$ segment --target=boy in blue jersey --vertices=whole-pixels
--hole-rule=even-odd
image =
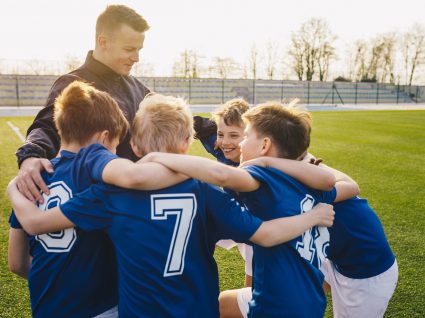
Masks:
[[[384,233],[384,229],[377,215],[370,206],[366,199],[357,196],[334,204],[334,209],[336,213],[333,226],[329,228],[329,245],[326,250],[326,259],[322,265],[321,270],[325,276],[325,281],[331,289],[333,312],[335,318],[348,318],[363,317],[368,318],[383,317],[389,302],[396,288],[398,277],[398,269],[397,262]],[[277,158],[263,157],[250,161],[250,164],[272,167],[281,170],[286,170],[285,163]],[[324,168],[324,163],[317,163]]]
[[[118,265],[119,285],[119,313],[124,317],[218,317],[218,276],[213,254],[215,242],[223,238],[230,238],[239,241],[251,241],[264,245],[274,245],[297,236],[315,224],[331,225],[332,213],[327,205],[316,207],[312,212],[292,218],[285,218],[264,222],[243,211],[239,204],[220,189],[192,179],[157,191],[130,191],[103,184],[94,185],[81,194],[44,214],[18,192],[13,181],[9,187],[9,195],[17,215],[24,227],[30,227],[37,232],[53,231],[76,225],[87,230],[101,229],[108,233],[115,247]],[[132,127],[132,145],[135,152],[141,156],[153,150],[158,150],[185,153],[190,145],[192,133],[192,118],[185,104],[179,99],[155,95],[144,99]],[[93,173],[102,174],[102,167],[95,167]]]
[[[240,162],[240,149],[239,145],[243,138],[244,124],[242,120],[242,114],[246,112],[249,108],[249,104],[244,100],[240,98],[236,98],[228,101],[216,109],[212,114],[213,120],[199,116],[194,116],[195,138],[199,139],[206,151],[215,157],[218,161],[231,166],[238,166]],[[220,240],[216,245],[229,250],[237,245],[239,251],[245,262],[245,287],[252,287],[252,247],[243,243],[236,243],[231,240]],[[227,311],[227,307],[221,293],[219,299],[221,317]],[[229,189],[224,190],[237,199],[237,194],[233,191]],[[197,128],[202,127],[203,129]]]
[[[42,235],[27,235],[13,213],[10,218],[9,265],[11,271],[23,277],[28,277],[32,313],[33,317],[117,317],[117,279],[115,255],[113,247],[108,237],[101,231],[86,232],[77,227]],[[113,153],[120,140],[127,132],[128,124],[117,104],[107,93],[99,91],[87,84],[80,82],[72,82],[56,100],[54,114],[55,124],[61,137],[61,148],[58,157],[51,160],[55,170],[51,174],[43,173],[43,178],[50,190],[49,195],[44,195],[44,203],[39,206],[42,211],[65,202],[94,182],[104,181],[128,187],[165,187],[168,183],[159,184],[151,177],[163,174],[164,178],[172,181],[174,174],[160,165],[153,166],[137,165],[126,159],[119,159]],[[96,174],[101,169],[103,174]]]
[[[242,115],[249,110],[249,104],[244,100],[240,98],[236,98],[231,100],[220,106],[212,114],[213,121],[207,118],[203,118],[198,116],[194,116],[196,131],[196,125],[203,127],[202,133],[197,133],[195,137],[199,139],[207,151],[215,157],[218,161],[231,166],[238,166],[240,163],[240,144],[244,137],[245,124],[242,119]],[[245,288],[233,290],[226,290],[220,293],[219,300],[221,317],[247,317],[248,309],[248,302],[251,298],[251,288],[246,287],[252,287],[252,259],[253,253],[252,246],[240,242],[237,246],[245,262]],[[328,190],[332,187],[328,178],[330,177],[305,174],[304,175],[311,178],[304,179],[304,184],[315,189]],[[227,240],[217,242],[218,246],[229,249],[235,246],[235,242]],[[224,188],[227,192],[238,199],[237,193],[232,190]],[[299,100],[296,99],[287,105],[290,107]],[[216,130],[211,128],[216,127]],[[208,127],[211,129],[204,129]]]
[[[319,269],[325,258],[326,249],[329,242],[329,233],[325,228],[315,227],[290,242],[268,249],[254,244],[254,281],[253,296],[250,305],[248,317],[323,317],[326,301],[322,286],[323,276]],[[284,215],[288,216],[302,214],[310,209],[318,202],[333,202],[351,197],[358,193],[358,186],[345,175],[346,181],[338,182],[335,189],[329,192],[311,190],[287,175],[277,170],[253,166],[249,166],[242,169],[226,166],[207,159],[189,156],[180,156],[168,154],[150,154],[146,160],[157,161],[172,169],[209,182],[238,191],[250,212],[264,220],[268,220]],[[275,157],[296,159],[305,156],[310,134],[310,118],[308,113],[291,111],[278,104],[265,104],[249,110],[243,116],[246,123],[245,138],[241,145],[241,162],[266,155]],[[286,170],[296,162],[292,160],[286,160]]]

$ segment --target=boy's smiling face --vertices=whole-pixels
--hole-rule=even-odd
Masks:
[[[225,157],[231,161],[239,163],[240,159],[240,144],[244,137],[244,128],[237,125],[226,125],[222,117],[217,124],[217,146],[222,150]]]
[[[249,122],[247,124],[244,131],[244,138],[240,145],[241,151],[241,156],[240,161],[242,162],[257,158],[263,155],[262,151],[264,144],[264,138],[259,137],[256,130],[252,126]]]

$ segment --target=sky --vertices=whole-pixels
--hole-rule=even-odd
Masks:
[[[132,7],[146,19],[152,28],[147,32],[144,48],[141,53],[141,59],[153,65],[156,75],[170,75],[173,63],[185,49],[191,49],[207,57],[230,57],[241,63],[245,63],[248,59],[251,46],[255,43],[260,50],[269,42],[278,43],[281,52],[286,51],[290,41],[291,32],[296,31],[302,23],[313,17],[326,19],[330,28],[338,37],[336,45],[342,50],[355,40],[372,38],[378,34],[392,31],[404,32],[416,22],[424,24],[425,0],[419,0],[291,0],[146,0],[113,2],[101,0],[0,0],[0,60],[26,60],[31,59],[54,60],[62,60],[70,56],[83,60],[88,50],[94,48],[94,29],[97,16],[108,4],[121,3]]]

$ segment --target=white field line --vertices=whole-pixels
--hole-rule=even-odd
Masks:
[[[25,140],[25,138],[20,131],[19,128],[13,125],[12,122],[8,121],[7,120],[7,125],[11,128],[22,142],[26,141]]]

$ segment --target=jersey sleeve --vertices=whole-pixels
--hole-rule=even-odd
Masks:
[[[82,156],[84,157],[84,161],[86,165],[87,169],[91,175],[92,180],[96,182],[102,182],[102,174],[105,167],[110,161],[120,157],[112,153],[106,148],[102,145],[98,144],[92,144],[85,148],[84,148]]]
[[[13,210],[12,210],[11,214],[9,218],[9,223],[11,228],[18,229],[22,229],[22,227]]]
[[[107,195],[104,185],[92,185],[86,190],[78,194],[63,204],[60,205],[60,209],[65,216],[78,227],[87,231],[101,229],[106,229],[111,225],[112,215],[107,210],[104,201]]]
[[[252,235],[256,232],[261,225],[262,221],[248,212],[233,198],[217,187],[205,184],[206,190],[207,209],[214,228],[214,230],[217,235],[217,240],[224,239],[231,239],[237,242],[247,242]]]
[[[258,181],[260,182],[264,182],[267,181],[267,175],[262,170],[267,168],[263,168],[256,166],[246,166],[241,168],[244,169],[248,172],[250,173],[250,175]]]
[[[314,190],[317,196],[319,201],[325,203],[331,204],[334,203],[336,196],[337,192],[335,187],[330,191],[322,191]]]

